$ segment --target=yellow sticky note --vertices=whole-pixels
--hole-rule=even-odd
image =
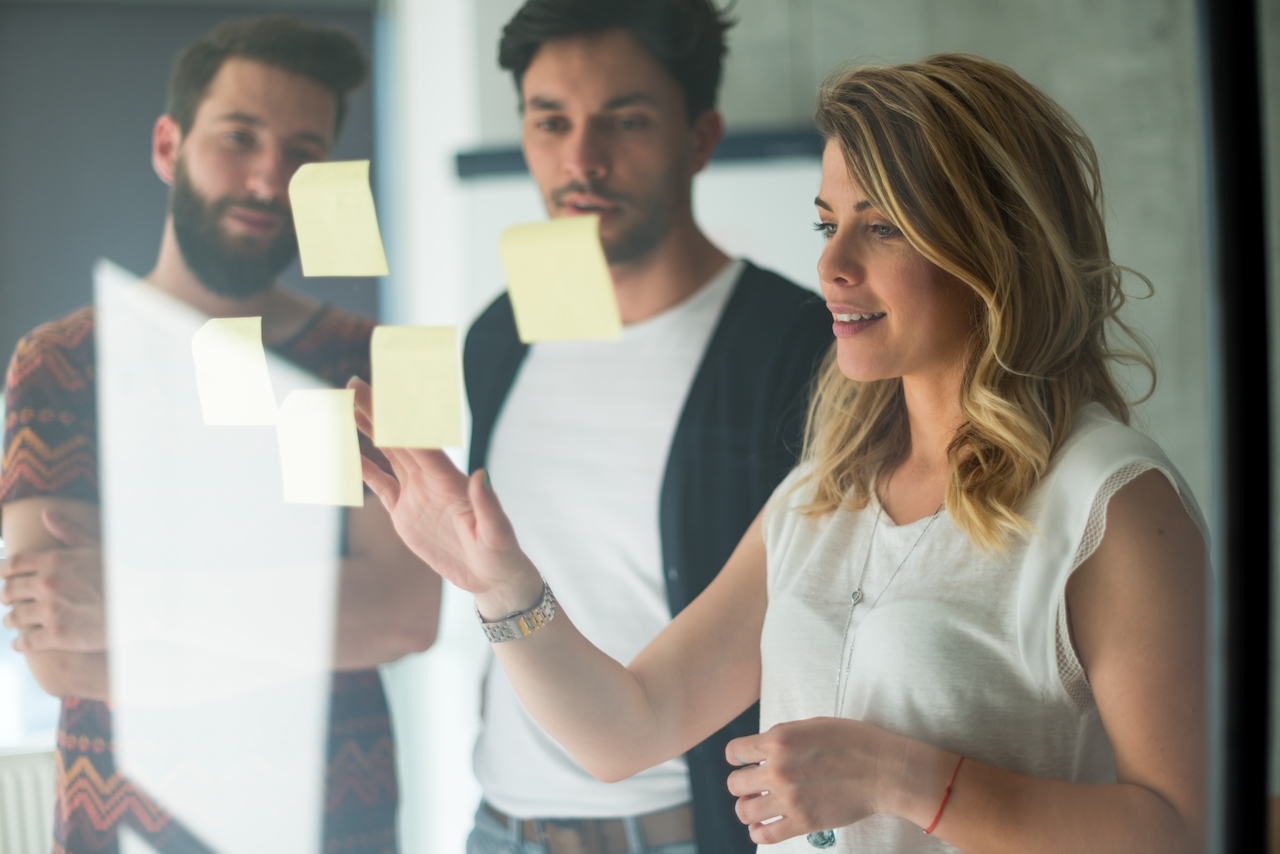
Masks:
[[[305,164],[297,170],[290,182],[289,194],[304,276],[383,276],[389,273],[368,178],[369,160]]]
[[[435,448],[462,446],[460,368],[457,351],[457,329],[453,327],[378,326],[374,330],[371,342],[373,425],[375,445],[380,447]]]
[[[277,403],[268,372],[266,359],[261,337],[261,317],[211,318],[194,335],[191,343],[196,373],[196,381],[205,425],[247,426],[276,424],[277,418]]]
[[[364,506],[358,439],[354,417],[354,391],[349,389],[293,390],[280,406],[277,428],[285,503]]]
[[[520,339],[526,343],[555,340],[609,339],[621,337],[621,319],[606,260],[598,237],[598,216],[591,215],[559,218],[546,222],[513,226],[500,236],[499,247]]]

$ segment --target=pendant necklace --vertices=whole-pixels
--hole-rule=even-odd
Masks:
[[[853,647],[849,635],[855,608],[863,599],[863,585],[874,541],[884,510],[882,503],[878,501],[877,513],[868,540],[868,544],[856,586],[851,595],[841,650],[841,658],[837,666],[833,717],[840,717],[848,687],[848,675],[852,665]],[[890,576],[888,581],[870,604],[867,611],[872,610],[891,585],[939,516],[945,505],[945,500],[933,514],[904,557]],[[836,842],[836,830],[828,829],[807,834],[806,840],[813,848],[824,849],[833,847]],[[886,498],[892,478],[892,472],[885,487]]]

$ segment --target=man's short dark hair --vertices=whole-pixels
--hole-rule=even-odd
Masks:
[[[735,22],[711,0],[528,0],[504,28],[499,47],[499,65],[512,73],[519,91],[525,73],[540,47],[548,41],[621,29],[634,36],[678,83],[683,91],[687,115],[691,123],[704,111],[715,107],[726,47],[724,34]]]
[[[269,15],[222,24],[179,53],[170,81],[166,111],[179,125],[184,136],[191,130],[200,103],[204,100],[210,84],[226,60],[237,57],[249,59],[315,80],[333,93],[336,103],[336,128],[340,128],[347,112],[347,96],[365,82],[368,72],[368,65],[357,42],[343,30],[313,26],[286,15]]]

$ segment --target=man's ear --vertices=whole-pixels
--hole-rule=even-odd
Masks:
[[[160,179],[167,185],[172,185],[182,140],[182,132],[180,126],[172,116],[165,114],[158,118],[153,129],[153,139],[152,160],[153,168]]]
[[[693,146],[691,163],[692,173],[697,174],[706,166],[724,134],[724,123],[722,115],[716,109],[706,109],[693,122]]]

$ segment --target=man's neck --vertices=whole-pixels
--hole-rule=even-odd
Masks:
[[[186,263],[176,239],[171,218],[165,224],[160,252],[154,269],[143,278],[152,285],[211,317],[243,317],[262,316],[263,343],[271,344],[283,341],[297,333],[319,307],[315,302],[304,296],[275,285],[257,294],[244,298],[233,298],[220,295],[208,290]]]
[[[610,270],[623,324],[640,322],[656,315],[687,298],[710,280],[731,259],[704,236],[690,218],[673,226],[664,240],[652,252],[637,261],[611,265]]]

